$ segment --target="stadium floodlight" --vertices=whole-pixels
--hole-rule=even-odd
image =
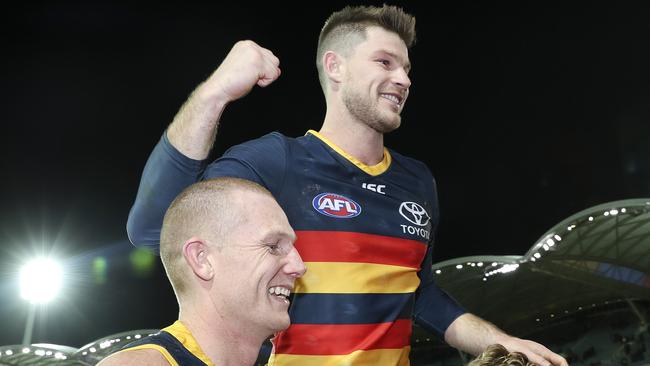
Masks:
[[[62,271],[60,266],[51,259],[40,258],[27,263],[22,269],[20,275],[20,281],[21,297],[27,300],[31,303],[46,303],[56,296],[61,287],[62,277]]]
[[[22,344],[27,345],[31,343],[31,339],[36,311],[37,304],[44,304],[55,298],[61,287],[63,274],[60,266],[51,259],[43,258],[39,258],[27,263],[20,271],[20,287],[21,297],[29,301],[30,305],[29,313],[26,324]]]

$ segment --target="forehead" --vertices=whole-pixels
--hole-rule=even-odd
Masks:
[[[400,58],[406,63],[408,60],[408,48],[404,42],[397,33],[389,31],[377,26],[371,26],[366,29],[366,39],[357,45],[356,53],[363,55],[367,55],[380,52],[385,52]]]
[[[288,222],[288,220],[284,212],[277,203],[271,196],[257,192],[244,191],[246,192],[239,192],[237,199],[236,197],[238,209],[235,213],[239,216],[240,227],[231,229],[242,232],[249,236],[262,236],[269,232],[285,233],[291,234],[292,230]]]

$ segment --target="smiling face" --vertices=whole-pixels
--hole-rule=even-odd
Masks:
[[[399,127],[401,123],[401,112],[407,99],[411,82],[408,76],[410,65],[407,48],[404,42],[396,33],[388,31],[380,27],[375,26],[366,28],[366,39],[357,45],[350,56],[345,58],[345,69],[341,86],[341,96],[343,104],[354,118],[381,133],[389,132]]]
[[[304,274],[306,268],[294,246],[295,234],[282,210],[271,196],[249,191],[239,191],[232,195],[232,207],[237,209],[238,221],[225,235],[223,247],[211,249],[211,254],[215,259],[219,273],[216,277],[212,292],[213,300],[219,310],[220,315],[234,321],[243,329],[270,334],[287,328],[290,322],[288,312],[289,302],[288,298],[296,279]]]

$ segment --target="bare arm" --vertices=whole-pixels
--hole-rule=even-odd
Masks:
[[[553,352],[539,343],[510,336],[491,323],[484,320],[472,314],[466,313],[456,319],[447,329],[445,333],[445,341],[453,347],[475,355],[480,353],[491,344],[501,344],[511,352],[520,352],[526,355],[530,361],[542,366],[568,366],[567,361],[561,356]]]
[[[211,76],[197,87],[176,115],[167,132],[169,140],[173,146],[186,156],[196,160],[203,160],[207,157],[214,143],[221,115],[227,104],[248,94],[255,85],[263,87],[268,86],[280,76],[279,61],[272,52],[258,45],[252,41],[241,41],[236,43],[219,67],[215,70]]]
[[[137,349],[139,350],[124,351],[113,354],[105,358],[98,363],[97,366],[170,366],[170,364],[161,353],[153,349]]]
[[[144,169],[135,201],[127,220],[127,233],[132,243],[137,246],[158,250],[160,231],[165,211],[179,192],[202,177],[203,162],[207,157],[213,145],[221,115],[227,104],[246,95],[256,85],[267,86],[280,76],[279,61],[271,52],[250,41],[241,41],[235,44],[222,63],[211,76],[197,87],[179,111],[165,134],[152,152]]]

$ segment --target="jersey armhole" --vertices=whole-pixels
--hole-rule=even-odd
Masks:
[[[147,349],[152,349],[158,351],[168,362],[172,366],[180,366],[176,361],[171,355],[168,350],[161,346],[156,344],[145,344],[126,349],[116,352],[116,354],[123,353],[136,350]]]

